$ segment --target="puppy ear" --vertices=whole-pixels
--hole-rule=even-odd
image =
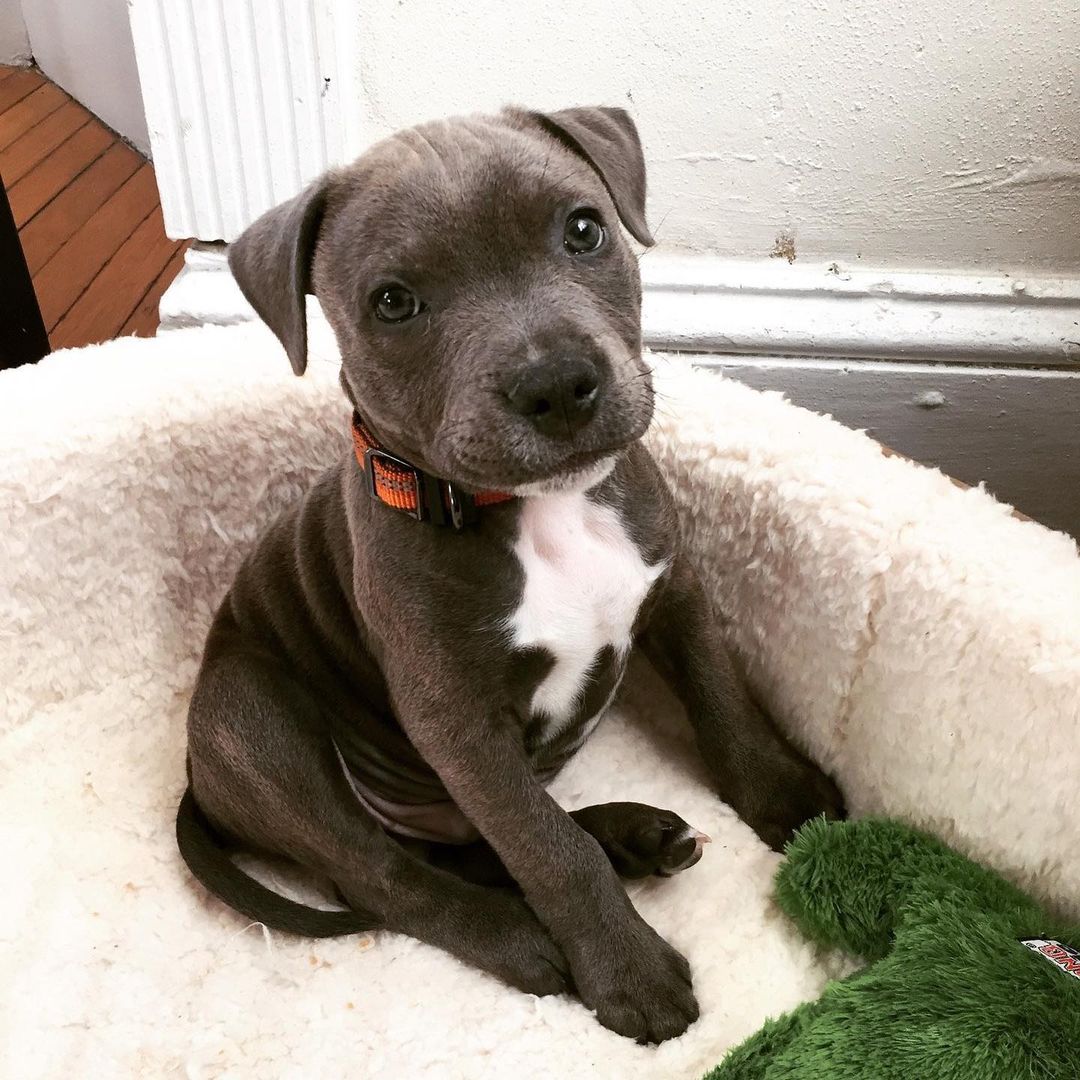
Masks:
[[[607,107],[581,107],[546,113],[530,114],[542,127],[586,160],[598,174],[605,185],[627,230],[643,245],[651,246],[655,243],[645,219],[646,172],[641,144],[634,121],[624,109]]]
[[[264,213],[229,246],[228,263],[243,295],[284,346],[295,375],[303,375],[307,365],[306,295],[310,290],[312,260],[325,204],[328,182],[324,177],[290,200]]]

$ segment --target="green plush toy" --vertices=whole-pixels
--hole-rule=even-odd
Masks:
[[[779,903],[807,936],[824,947],[845,949],[871,961],[858,973],[829,985],[820,999],[772,1022],[732,1052],[705,1080],[1077,1080],[1080,1076],[1080,927],[1056,920],[1021,891],[924,834],[887,820],[827,823],[822,818],[803,827],[792,842],[775,884]]]

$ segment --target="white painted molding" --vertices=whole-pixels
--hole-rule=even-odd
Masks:
[[[185,253],[184,266],[162,297],[159,306],[159,332],[206,324],[226,325],[253,320],[257,315],[242,295],[228,268],[225,245],[208,245],[194,242]]]
[[[700,256],[675,257],[649,253],[641,261],[645,292],[644,321],[647,342],[657,348],[706,352],[963,361],[1012,364],[1080,365],[1080,278],[1000,277],[938,272],[893,272],[827,265],[789,265],[775,261],[739,261]]]
[[[942,273],[894,273],[815,266],[725,260],[700,256],[679,257],[650,253],[641,259],[644,288],[643,324],[646,342],[653,348],[705,353],[878,358],[1080,368],[1080,279],[1029,277],[1022,279]],[[185,269],[165,295],[161,307],[163,329],[202,323],[230,323],[255,317],[229,274],[222,245],[197,245],[188,252]]]

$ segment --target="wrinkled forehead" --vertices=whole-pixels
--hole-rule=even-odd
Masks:
[[[607,192],[594,170],[585,161],[539,129],[523,130],[499,119],[481,117],[435,122],[401,132],[372,148],[344,178],[335,213],[362,265],[403,272],[464,260],[518,258],[531,247],[546,246],[561,214],[580,205],[611,208]]]

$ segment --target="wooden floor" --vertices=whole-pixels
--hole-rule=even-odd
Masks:
[[[180,269],[186,244],[166,238],[152,165],[37,70],[0,66],[0,176],[5,186],[53,349],[89,344],[124,335],[152,336],[157,328],[159,299]]]

